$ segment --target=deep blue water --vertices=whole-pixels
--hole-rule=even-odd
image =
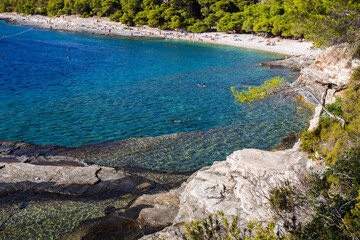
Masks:
[[[253,127],[260,124],[270,128],[286,128],[280,135],[265,131],[250,147],[263,149],[275,144],[286,134],[302,130],[307,120],[298,110],[298,104],[293,101],[282,102],[279,107],[272,104],[256,104],[256,106],[235,104],[230,88],[231,86],[258,85],[274,76],[281,76],[291,81],[299,75],[287,69],[262,67],[258,63],[282,57],[276,54],[253,51],[230,47],[161,40],[116,38],[103,36],[41,30],[33,30],[16,35],[0,39],[0,85],[0,139],[19,140],[35,143],[64,145],[69,147],[124,139],[154,136],[199,130],[203,131],[220,127],[239,126],[239,136],[244,137],[245,132],[251,132]],[[0,37],[19,33],[31,28],[22,26],[13,26],[0,21]],[[180,119],[186,122],[181,124],[172,124],[171,119]],[[206,83],[206,87],[197,87],[197,83]]]

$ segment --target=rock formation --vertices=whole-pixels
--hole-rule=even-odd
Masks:
[[[316,106],[315,113],[310,123],[309,130],[313,129],[317,126],[320,119],[320,115],[322,111],[322,107],[319,103],[323,97],[325,101],[324,104],[334,103],[336,94],[347,88],[349,80],[354,69],[360,68],[360,60],[352,58],[347,54],[346,44],[329,48],[315,59],[314,63],[308,67],[303,69],[299,78],[293,85],[300,88],[307,89],[316,95],[319,101],[315,101],[313,96],[307,91],[300,91],[298,92],[306,101],[311,103]]]
[[[307,56],[308,55],[304,55],[300,56],[292,56],[288,58],[283,59],[274,61],[261,63],[259,64],[260,66],[277,67],[282,67],[291,69],[297,71],[299,71],[303,69],[308,67],[313,64],[317,56],[313,55]]]
[[[56,155],[58,151],[65,152],[65,147],[50,145],[40,145],[21,142],[7,141],[0,140],[0,195],[19,192],[24,193],[51,194],[60,195],[104,197],[114,195],[121,195],[131,193],[138,195],[142,194],[151,189],[158,189],[154,192],[169,188],[166,184],[161,185],[150,179],[142,176],[143,174],[130,173],[130,171],[96,165],[89,165],[75,158],[60,155]],[[175,180],[178,177],[174,176]]]

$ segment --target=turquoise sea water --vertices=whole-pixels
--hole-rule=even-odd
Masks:
[[[235,104],[230,90],[230,86],[258,85],[270,78],[278,75],[293,81],[299,74],[286,69],[261,67],[257,63],[283,57],[279,55],[229,47],[160,40],[115,38],[103,36],[39,30],[33,30],[18,34],[31,28],[10,25],[0,21],[0,64],[0,139],[62,145],[72,147],[95,144],[84,148],[76,148],[67,153],[72,156],[81,157],[88,162],[111,166],[130,165],[169,171],[189,171],[208,165],[217,160],[222,160],[233,151],[244,148],[266,149],[277,144],[281,139],[289,134],[302,131],[312,111],[294,99],[272,98],[252,104]],[[123,197],[98,201],[32,199],[11,197],[0,200],[0,239],[54,239],[71,230],[81,221],[102,216],[106,206],[124,207],[130,200]],[[25,209],[19,209],[22,201],[29,203]],[[171,119],[181,119],[185,123],[172,123]],[[197,87],[198,83],[205,83],[207,87]],[[103,142],[114,142],[107,144],[97,144]]]
[[[293,100],[270,99],[252,106],[236,104],[229,87],[233,86],[240,88],[244,85],[258,85],[274,76],[280,76],[293,81],[299,74],[286,69],[262,67],[257,64],[282,57],[279,55],[230,47],[161,40],[116,38],[112,37],[40,30],[32,30],[13,36],[31,27],[15,26],[0,22],[0,36],[14,35],[0,39],[0,89],[0,139],[46,144],[56,144],[70,147],[135,138],[152,137],[184,132],[200,131],[206,135],[207,131],[221,133],[222,129],[232,129],[229,135],[225,130],[218,140],[223,142],[221,157],[223,158],[232,151],[246,147],[265,149],[277,144],[283,136],[303,130],[310,112],[299,109],[298,103]],[[210,149],[213,143],[202,140],[202,149]],[[171,123],[172,118],[186,121],[183,123]],[[197,87],[198,83],[205,83],[207,87]],[[216,159],[206,160],[207,164],[215,160],[220,160],[218,155]],[[197,150],[196,155],[201,155],[201,150]]]

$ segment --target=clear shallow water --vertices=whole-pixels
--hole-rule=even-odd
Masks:
[[[281,57],[278,55],[233,48],[157,40],[111,38],[104,36],[76,34],[72,33],[33,30],[22,34],[0,40],[0,55],[4,56],[0,61],[0,139],[19,140],[37,143],[74,146],[133,138],[154,136],[242,124],[245,126],[253,120],[245,117],[248,108],[233,103],[230,87],[241,84],[258,85],[273,76],[281,76],[292,80],[297,74],[285,69],[272,69],[258,66],[258,63]],[[0,22],[0,36],[14,34],[25,30],[30,27],[14,26]],[[173,124],[170,119],[184,119],[186,124]],[[203,88],[197,87],[197,83],[206,83],[207,87]],[[255,110],[261,112],[265,110],[260,107]],[[258,116],[266,121],[265,116]]]
[[[104,211],[107,206],[112,206],[116,208],[124,208],[133,198],[130,194],[122,197],[112,198],[104,200],[82,200],[84,201],[64,199],[60,201],[47,198],[28,198],[23,201],[13,203],[14,199],[10,197],[6,198],[1,198],[0,207],[0,239],[13,240],[27,240],[31,239],[38,240],[44,240],[57,239],[63,234],[70,231],[74,228],[82,221],[88,219],[92,219],[104,216]],[[27,207],[21,209],[21,207],[25,202]],[[24,200],[18,196],[19,200]]]
[[[247,147],[266,149],[278,143],[283,136],[303,130],[311,111],[293,99],[286,100],[274,98],[252,105],[235,105],[230,86],[257,85],[272,77],[278,75],[293,80],[298,74],[285,69],[261,67],[257,63],[282,57],[278,55],[234,48],[158,40],[112,38],[103,36],[33,30],[12,37],[0,39],[0,83],[0,139],[64,145],[71,147],[104,142],[123,140],[119,142],[75,149],[67,154],[82,158],[88,162],[116,166],[126,164],[169,171],[187,171],[210,165],[213,161],[222,160],[233,151]],[[6,226],[0,233],[0,239],[55,239],[65,232],[69,231],[82,220],[102,216],[104,208],[108,205],[124,206],[123,199],[110,199],[96,202],[66,201],[44,201],[29,200],[26,208],[19,211],[19,204],[0,202],[0,223],[6,222]],[[0,22],[0,36],[15,34],[30,28],[10,25]],[[171,123],[171,119],[186,120],[181,124]],[[196,83],[206,83],[207,87],[199,88]]]
[[[148,138],[132,139],[109,143],[97,144],[73,149],[66,153],[69,156],[82,159],[89,163],[95,163],[110,166],[132,165],[171,172],[188,171],[210,165],[215,161],[221,161],[234,151],[244,148],[254,148],[267,149],[278,144],[281,138],[290,134],[300,131],[311,113],[310,109],[302,104],[300,104],[294,99],[289,99],[285,100],[280,98],[274,97],[260,103],[255,103],[252,105],[244,105],[242,109],[246,109],[239,118],[239,124],[235,124],[223,127],[217,127],[204,131],[194,131]],[[246,122],[242,122],[245,118]]]

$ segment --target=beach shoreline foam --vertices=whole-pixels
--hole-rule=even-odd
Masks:
[[[62,31],[66,31],[82,33],[106,35],[120,37],[134,37],[157,38],[169,40],[174,40],[194,42],[199,42],[231,46],[249,49],[271,52],[287,55],[318,55],[323,51],[316,48],[312,48],[312,42],[291,40],[290,39],[266,38],[249,34],[229,34],[221,32],[190,33],[186,33],[179,31],[162,30],[146,26],[136,27],[132,27],[116,22],[111,22],[108,18],[100,17],[96,17],[82,18],[76,15],[55,17],[48,17],[40,15],[22,15],[15,13],[0,13],[0,20],[4,20],[9,23],[26,26],[31,26],[38,29],[44,29]],[[8,36],[1,36],[0,39],[6,37]]]

